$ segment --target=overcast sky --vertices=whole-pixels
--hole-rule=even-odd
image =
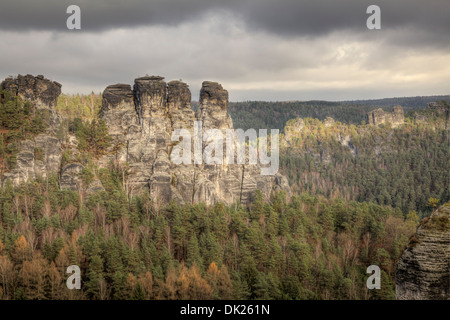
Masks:
[[[109,84],[122,83],[133,83],[134,78],[148,74],[165,76],[166,80],[181,79],[190,85],[193,99],[197,101],[202,80],[218,81],[230,92],[230,100],[341,100],[442,94],[450,94],[450,0],[444,0],[229,0],[127,0],[69,0],[0,0],[0,78],[20,74],[41,74],[62,84],[63,93],[79,93],[100,92]],[[367,8],[371,3],[381,7],[381,30],[370,30],[366,28]],[[67,8],[71,3],[81,7],[81,30],[67,30]]]

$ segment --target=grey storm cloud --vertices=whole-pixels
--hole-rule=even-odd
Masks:
[[[422,39],[411,39],[412,43],[424,41],[429,45],[446,46],[450,39],[450,0],[339,0],[180,0],[131,0],[127,1],[113,0],[97,0],[93,1],[81,0],[2,0],[0,7],[0,30],[42,30],[67,31],[65,24],[67,18],[66,9],[71,3],[80,6],[82,13],[82,29],[89,32],[126,27],[161,25],[174,26],[199,19],[203,15],[216,12],[225,11],[243,20],[249,29],[268,32],[281,36],[315,36],[329,33],[338,30],[348,30],[363,31],[367,17],[365,10],[371,4],[379,5],[382,12],[382,28],[388,29],[401,28],[418,31],[423,35]]]
[[[230,98],[236,100],[259,99],[331,99],[378,98],[390,96],[447,93],[450,79],[450,0],[188,0],[0,0],[0,78],[20,73],[42,74],[63,84],[63,91],[73,93],[80,92],[101,91],[109,84],[121,82],[131,83],[135,77],[147,74],[161,75],[170,80],[181,78],[190,85],[195,100],[203,80],[220,81],[230,92]],[[81,30],[67,30],[66,25],[67,15],[66,10],[69,5],[78,5],[81,9]],[[366,29],[367,7],[373,4],[381,7],[381,30]]]

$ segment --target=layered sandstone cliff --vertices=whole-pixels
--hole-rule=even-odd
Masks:
[[[130,196],[148,191],[154,201],[164,204],[173,199],[180,203],[194,203],[203,202],[213,204],[220,201],[229,204],[239,202],[246,204],[250,202],[256,190],[260,189],[267,199],[273,191],[286,190],[289,196],[290,191],[286,177],[279,174],[265,176],[261,174],[259,164],[240,164],[174,164],[170,158],[175,142],[170,139],[175,129],[186,129],[193,135],[195,121],[201,122],[203,132],[208,129],[233,129],[232,121],[227,112],[228,104],[228,93],[219,83],[204,81],[200,93],[200,104],[196,115],[191,108],[191,93],[187,84],[180,81],[165,82],[163,77],[155,76],[136,78],[133,87],[127,84],[110,85],[104,90],[101,112],[101,117],[106,123],[115,148],[98,160],[99,168],[108,167],[112,162],[128,166],[127,190]],[[61,118],[55,108],[58,97],[61,91],[61,85],[39,76],[35,77],[28,75],[2,81],[1,88],[32,102],[34,107],[49,113],[46,133],[20,143],[16,167],[2,177],[2,185],[9,179],[15,185],[39,177],[45,178],[54,173],[59,175],[60,187],[79,191],[81,187],[80,175],[86,165],[75,160],[62,164],[62,154],[64,150],[77,155],[77,139],[72,135],[62,142],[56,133],[60,126]],[[99,180],[95,178],[91,185],[85,187],[88,193],[103,189]],[[42,149],[44,156],[37,160],[35,153],[36,148]]]
[[[411,238],[407,248],[398,263],[396,273],[396,293],[397,299],[404,300],[435,300],[450,299],[450,204],[448,203],[434,211],[430,217],[424,219],[419,226],[415,235]]]
[[[61,141],[55,136],[61,122],[61,117],[55,109],[58,97],[61,92],[61,84],[47,79],[40,75],[36,77],[29,75],[24,76],[20,75],[16,78],[8,78],[3,81],[0,86],[3,91],[8,91],[26,101],[30,101],[32,105],[42,115],[46,128],[45,132],[38,135],[31,139],[24,140],[19,143],[16,166],[9,172],[4,173],[0,180],[3,184],[6,180],[10,179],[14,186],[38,177],[47,178],[52,172],[58,174],[60,168],[62,151],[61,146]]]
[[[286,178],[279,174],[268,176],[261,175],[259,165],[241,164],[174,164],[170,158],[174,143],[170,138],[175,129],[185,129],[194,135],[194,121],[201,122],[202,132],[209,129],[217,129],[225,132],[226,129],[233,129],[232,121],[227,112],[228,104],[228,93],[219,83],[207,81],[203,82],[200,94],[200,104],[196,114],[191,108],[191,94],[187,84],[180,81],[173,81],[166,83],[162,77],[151,76],[136,79],[133,89],[128,85],[120,84],[109,86],[105,89],[103,96],[102,117],[106,122],[114,139],[124,146],[116,157],[119,161],[128,162],[130,169],[129,179],[131,188],[137,192],[147,188],[154,199],[165,203],[173,199],[183,203],[192,203],[203,202],[213,204],[219,201],[230,204],[237,202],[248,203],[257,189],[261,190],[267,198],[272,191],[286,190],[290,192]],[[112,160],[112,155],[101,160],[105,163]]]
[[[392,112],[387,112],[380,108],[372,111],[368,113],[368,123],[377,126],[383,124],[390,123],[393,127],[397,127],[404,123],[404,112],[402,106],[395,106]]]

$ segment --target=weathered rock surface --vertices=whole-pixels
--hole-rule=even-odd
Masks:
[[[397,299],[404,300],[450,300],[450,204],[448,203],[433,212],[431,216],[423,220],[417,230],[415,235],[411,238],[407,248],[398,263],[396,271],[396,293]]]
[[[351,139],[349,135],[344,135],[341,133],[339,133],[338,137],[338,141],[340,142],[342,146],[348,147],[352,155],[353,156],[357,156],[358,150],[357,152],[357,148],[351,143]]]
[[[219,201],[229,204],[241,201],[245,204],[251,201],[256,189],[261,189],[267,199],[272,191],[286,190],[290,196],[290,190],[287,179],[279,174],[268,176],[261,175],[259,164],[204,164],[174,164],[170,158],[175,142],[171,140],[173,131],[177,129],[187,129],[193,137],[195,120],[201,122],[203,129],[201,133],[208,129],[220,129],[225,136],[225,130],[233,128],[232,118],[227,114],[228,102],[228,92],[219,84],[215,82],[205,81],[200,92],[200,104],[196,115],[191,108],[191,93],[187,84],[180,81],[165,82],[163,77],[155,76],[148,76],[135,79],[134,87],[127,84],[117,84],[108,86],[103,93],[101,117],[106,123],[114,145],[109,153],[98,160],[98,168],[107,167],[112,161],[117,164],[126,164],[129,173],[126,188],[131,195],[147,191],[157,203],[165,204],[173,199],[180,203],[190,203],[203,202],[213,204]],[[94,177],[94,181],[87,186],[83,185],[81,178],[84,164],[72,161],[61,168],[62,144],[55,136],[61,122],[61,117],[55,108],[62,86],[41,76],[35,77],[29,75],[3,81],[1,87],[31,102],[35,108],[48,113],[47,131],[31,140],[22,141],[19,148],[16,168],[2,177],[2,183],[8,178],[16,185],[37,177],[47,177],[53,172],[60,175],[60,187],[76,191],[82,190],[89,194],[104,190],[99,179]],[[70,134],[63,147],[73,155],[77,155],[77,139]],[[195,151],[192,143],[191,156]]]
[[[404,123],[404,112],[402,106],[396,106],[393,108],[393,112],[386,112],[380,108],[372,111],[368,113],[368,123],[377,126],[381,124],[390,123],[394,128],[399,126]]]
[[[61,143],[55,135],[61,122],[61,115],[55,110],[57,99],[61,92],[61,84],[47,79],[40,75],[36,77],[29,75],[24,76],[20,75],[16,78],[6,78],[0,85],[2,90],[9,91],[13,94],[20,97],[24,100],[31,102],[32,106],[44,115],[46,129],[45,133],[40,134],[29,140],[21,141],[18,147],[17,161],[14,169],[0,177],[1,184],[4,184],[7,179],[10,179],[14,186],[38,177],[47,178],[52,173],[58,173],[61,161],[62,152]]]
[[[36,76],[28,75],[24,76],[20,75],[16,78],[6,78],[1,84],[1,89],[12,92],[12,93],[32,102],[36,108],[53,109],[56,105],[58,96],[61,94],[61,84],[47,79],[40,75]]]
[[[326,120],[325,118],[324,123],[325,127],[331,127],[335,124],[335,120],[331,117],[326,117]]]
[[[207,81],[203,82],[200,94],[200,104],[196,115],[191,108],[191,95],[188,85],[180,81],[170,81],[167,85],[162,76],[136,78],[133,90],[128,85],[115,85],[107,87],[103,95],[102,117],[106,122],[115,141],[124,146],[115,157],[116,160],[127,162],[130,168],[129,183],[132,192],[141,192],[147,188],[153,199],[162,203],[166,203],[173,199],[181,203],[190,203],[203,202],[213,204],[219,201],[230,204],[238,201],[248,203],[258,187],[267,198],[273,190],[285,190],[290,193],[287,179],[279,174],[272,176],[261,176],[258,165],[230,164],[175,164],[169,159],[174,144],[171,140],[172,132],[177,129],[187,129],[193,136],[194,130],[194,120],[202,123],[202,132],[208,129],[219,129],[224,133],[226,129],[233,129],[231,117],[227,114],[228,102],[228,93],[219,83]],[[100,161],[105,164],[112,160],[112,156],[107,156]]]
[[[69,189],[75,191],[79,190],[80,189],[82,185],[82,181],[80,175],[84,168],[84,166],[78,163],[71,163],[64,166],[61,171],[60,180],[60,187],[65,189]]]
[[[228,92],[223,89],[221,85],[215,82],[204,81],[200,93],[200,104],[196,116],[197,120],[202,122],[203,129],[231,129],[233,126],[231,118],[227,113],[228,103]]]

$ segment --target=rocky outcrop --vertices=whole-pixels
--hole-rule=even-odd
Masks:
[[[219,83],[207,81],[203,82],[200,94],[200,103],[196,114],[191,108],[191,93],[187,84],[181,81],[165,82],[162,76],[148,76],[135,79],[133,87],[128,84],[117,84],[108,86],[103,93],[101,117],[106,123],[113,142],[110,152],[96,161],[99,168],[106,167],[112,163],[126,166],[128,171],[126,188],[130,196],[148,191],[156,203],[166,204],[173,199],[180,203],[191,203],[204,202],[209,205],[219,201],[229,204],[237,202],[248,203],[259,188],[267,199],[273,191],[285,190],[290,194],[287,178],[279,174],[268,176],[261,175],[259,164],[249,164],[248,158],[245,164],[207,164],[203,162],[187,164],[174,164],[170,157],[176,141],[172,141],[172,133],[177,129],[187,129],[193,137],[195,123],[201,123],[201,135],[208,129],[220,129],[225,134],[225,130],[233,128],[232,118],[227,114],[228,102],[228,93]],[[39,177],[46,178],[53,172],[59,175],[61,188],[77,191],[82,190],[89,194],[105,189],[96,177],[87,185],[83,185],[81,177],[85,164],[77,162],[77,138],[70,134],[64,142],[65,151],[72,155],[71,160],[62,164],[62,145],[56,134],[62,118],[55,109],[61,85],[39,76],[35,77],[29,75],[7,79],[1,83],[1,87],[31,102],[35,108],[48,114],[47,130],[33,139],[20,142],[16,168],[2,177],[2,182],[10,179],[14,185]],[[205,143],[202,143],[201,151],[205,150]],[[194,154],[194,143],[190,153]]]
[[[335,120],[331,117],[326,117],[326,120],[325,118],[324,123],[325,127],[330,127],[334,126],[335,122]]]
[[[230,129],[233,127],[231,117],[227,114],[228,104],[228,92],[222,88],[220,84],[214,82],[204,81],[200,93],[200,104],[196,116],[197,120],[202,122],[203,129]]]
[[[305,126],[305,121],[301,118],[296,118],[298,119],[288,121],[286,124],[284,131],[283,142],[284,145],[290,145],[290,143],[302,130]]]
[[[397,299],[404,300],[435,300],[450,299],[450,203],[448,203],[433,212],[431,216],[422,220],[415,234],[411,238],[409,243],[398,263],[396,271],[396,293]]]
[[[28,75],[24,76],[20,75],[16,78],[6,78],[1,84],[1,88],[6,91],[8,91],[22,98],[31,102],[37,108],[52,109],[56,107],[57,99],[61,92],[61,84],[47,79],[40,75],[36,76]]]
[[[16,78],[6,78],[0,85],[3,91],[8,91],[14,95],[31,102],[33,108],[40,112],[45,122],[46,128],[45,132],[36,136],[32,139],[21,141],[18,146],[17,161],[14,169],[0,177],[3,185],[9,178],[15,186],[16,185],[38,177],[47,178],[52,173],[58,173],[61,161],[62,152],[61,143],[55,134],[59,127],[61,120],[61,116],[55,109],[58,97],[61,92],[61,84],[47,79],[40,75],[35,77],[31,75],[24,76],[20,75]]]
[[[175,142],[170,140],[175,129],[187,129],[193,136],[195,120],[202,124],[202,133],[208,129],[218,129],[222,131],[233,128],[231,117],[227,114],[228,102],[228,93],[219,83],[207,81],[203,82],[200,94],[200,103],[196,115],[191,108],[191,95],[188,85],[180,81],[165,82],[163,77],[151,76],[136,79],[133,87],[122,84],[108,86],[103,93],[102,117],[106,122],[115,142],[123,146],[117,154],[104,157],[101,161],[105,166],[111,160],[127,162],[129,166],[129,189],[133,192],[144,192],[147,188],[153,199],[162,203],[166,203],[173,199],[181,203],[192,203],[203,202],[213,204],[219,201],[229,204],[237,202],[248,203],[257,189],[261,189],[267,198],[273,190],[285,190],[290,193],[287,178],[278,174],[271,176],[261,176],[258,165],[240,164],[175,164],[169,159]]]
[[[387,112],[380,108],[372,111],[368,113],[368,123],[377,126],[383,124],[390,123],[393,128],[397,127],[404,123],[404,112],[402,106],[396,106],[393,108],[393,112]]]
[[[84,168],[84,166],[78,163],[70,163],[66,165],[61,169],[60,180],[60,184],[61,188],[65,189],[69,189],[75,191],[79,190],[82,186],[82,182],[80,174],[81,174]]]

